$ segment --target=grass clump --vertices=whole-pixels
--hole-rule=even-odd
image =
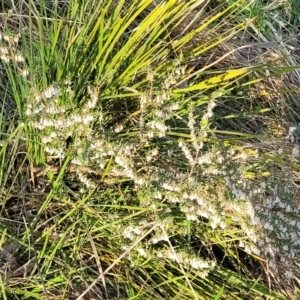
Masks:
[[[259,299],[285,299],[297,295],[298,266],[295,262],[299,255],[297,183],[298,161],[298,126],[287,126],[282,137],[270,133],[270,124],[284,111],[285,123],[294,110],[271,107],[257,87],[270,87],[268,81],[288,75],[298,67],[281,60],[274,66],[261,59],[265,53],[255,56],[252,63],[245,62],[243,49],[249,49],[249,45],[234,47],[235,41],[249,38],[256,17],[242,21],[251,7],[238,2],[217,6],[215,2],[189,1],[84,1],[70,0],[67,4],[30,1],[17,7],[8,1],[9,15],[2,15],[4,24],[1,34],[1,64],[6,91],[2,104],[1,197],[2,239],[1,291],[4,299]],[[28,24],[21,31],[15,26],[16,21]]]

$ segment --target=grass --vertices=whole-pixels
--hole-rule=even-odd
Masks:
[[[1,166],[0,170],[1,198],[1,298],[6,299],[297,299],[299,291],[299,200],[298,105],[299,62],[297,54],[299,18],[295,12],[296,2],[228,1],[155,1],[147,0],[46,2],[41,0],[15,5],[13,1],[5,1],[2,5],[7,13],[0,14],[1,36]]]

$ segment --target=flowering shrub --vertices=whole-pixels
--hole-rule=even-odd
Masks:
[[[129,266],[143,274],[143,267],[164,270],[171,270],[170,278],[179,272],[189,287],[189,296],[197,299],[196,291],[205,281],[214,282],[214,276],[222,277],[222,261],[228,253],[234,270],[240,262],[240,253],[247,253],[258,261],[264,261],[273,274],[291,279],[298,271],[299,235],[297,188],[293,176],[298,166],[297,128],[291,126],[282,146],[282,140],[264,140],[265,136],[252,136],[245,141],[232,139],[231,135],[236,133],[213,127],[213,121],[218,118],[216,111],[229,91],[233,89],[234,81],[245,80],[250,84],[253,71],[265,71],[265,66],[228,70],[216,75],[204,74],[208,66],[204,63],[196,68],[193,63],[213,46],[193,45],[193,37],[205,34],[213,20],[226,15],[231,9],[225,10],[189,30],[185,28],[178,39],[169,39],[182,22],[202,7],[200,1],[170,1],[158,4],[147,13],[151,1],[133,1],[125,8],[123,1],[114,5],[92,2],[91,7],[77,6],[80,13],[70,4],[69,18],[74,18],[66,31],[57,23],[40,22],[40,26],[51,33],[49,42],[42,33],[39,43],[49,43],[49,52],[39,45],[24,45],[24,53],[18,51],[19,35],[1,35],[1,59],[7,71],[21,119],[30,163],[40,165],[31,167],[32,182],[38,171],[43,170],[52,186],[37,214],[36,219],[44,214],[51,214],[50,229],[34,220],[33,224],[43,228],[41,236],[36,239],[44,244],[37,251],[42,258],[50,238],[57,245],[47,256],[54,257],[57,251],[62,256],[53,263],[58,265],[64,256],[63,245],[69,243],[70,263],[76,265],[75,275],[84,267],[86,232],[97,262],[99,276],[95,284],[87,283],[88,291],[103,278],[112,269],[123,277],[124,270],[117,270],[116,266],[126,254],[125,270]],[[232,33],[212,36],[209,44],[218,45],[230,38]],[[52,217],[52,206],[63,205],[62,214]],[[41,269],[48,272],[53,261],[46,256]],[[165,298],[170,296],[172,291],[157,289]],[[245,23],[234,25],[237,32],[245,27]],[[157,280],[157,287],[170,280],[164,276],[162,282]],[[82,19],[85,14],[92,16],[89,23]],[[43,162],[32,154],[42,152]],[[79,182],[79,187],[73,188],[70,179]],[[106,271],[101,270],[100,260],[105,261]],[[21,75],[21,80],[15,80],[14,72]],[[58,46],[57,41],[63,41],[66,48]],[[212,298],[214,292],[210,286],[208,295]],[[39,63],[40,69],[28,68]],[[77,225],[84,234],[77,234]],[[31,54],[40,51],[38,58]],[[62,284],[70,284],[63,277]],[[103,250],[102,243],[110,250]],[[76,176],[68,177],[74,171]]]

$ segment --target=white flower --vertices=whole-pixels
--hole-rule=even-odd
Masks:
[[[17,34],[13,36],[11,40],[13,42],[11,43],[17,44],[19,40],[20,36],[20,34]]]
[[[178,110],[179,108],[179,104],[178,103],[174,103],[170,105],[169,104],[168,110],[171,111]]]
[[[52,140],[53,139],[49,136],[44,136],[41,138],[41,142],[46,144],[47,143],[51,142]]]
[[[145,181],[143,178],[139,177],[140,178],[135,178],[134,181],[136,185],[142,185],[146,182]]]
[[[155,244],[161,241],[168,241],[168,236],[164,233],[160,233],[162,234],[156,234],[151,240],[152,243]]]
[[[116,126],[114,130],[117,134],[118,133],[122,131],[123,130],[123,126],[124,125],[120,124]]]
[[[266,187],[266,183],[265,182],[261,182],[260,186],[261,186],[262,189],[265,189]]]
[[[148,131],[147,133],[147,137],[151,139],[152,138],[155,136],[155,132],[153,131]]]
[[[209,266],[209,264],[205,261],[199,260],[201,259],[194,258],[190,260],[190,264],[192,268],[197,269],[197,270],[200,269],[208,268]]]
[[[137,250],[140,255],[141,256],[146,258],[147,256],[147,255],[146,251],[142,248],[138,248]]]
[[[66,90],[67,93],[70,94],[72,93],[72,89],[69,85]]]
[[[167,258],[174,261],[178,261],[180,257],[179,258],[179,254],[178,256],[174,251],[168,250],[166,254]]]
[[[146,157],[146,159],[149,163],[153,158],[154,157],[158,155],[158,149],[156,148],[154,149],[153,149],[150,151],[149,152]]]
[[[199,165],[206,164],[211,164],[212,160],[211,159],[211,155],[212,154],[208,153],[206,154],[205,154],[199,157],[198,162]]]
[[[182,150],[190,164],[194,164],[194,159],[188,147],[184,142],[180,141],[179,142],[178,146],[179,144],[179,146]]]
[[[93,103],[96,103],[98,99],[98,92],[97,88],[93,88],[89,86],[88,87],[88,92],[90,96]]]
[[[18,62],[24,62],[24,59],[22,55],[20,54],[18,54],[14,56],[15,61]]]
[[[77,174],[80,181],[85,184],[87,188],[93,189],[97,186],[96,185],[93,181],[88,178],[87,177],[86,175],[81,172],[78,171]]]
[[[44,119],[40,119],[42,120],[40,121],[43,126],[45,127],[54,125],[54,124],[53,120],[42,118]]]
[[[71,118],[73,121],[74,122],[81,123],[82,121],[82,116],[77,114],[73,114],[71,117]]]
[[[171,191],[179,192],[180,191],[180,187],[178,186],[175,185],[177,184],[163,183],[162,186],[164,189]]]
[[[137,226],[133,227],[132,226],[132,230],[136,235],[140,235],[142,232],[141,228]]]
[[[23,70],[21,70],[21,76],[25,78],[29,75],[29,71],[25,69]]]
[[[61,91],[60,88],[56,87],[55,88],[52,84],[52,86],[50,86],[42,93],[43,97],[46,97],[44,98],[49,99],[55,96],[59,96],[61,95]]]
[[[209,103],[207,109],[208,112],[211,112],[214,107],[216,107],[216,103],[213,98]]]
[[[151,122],[147,123],[147,126],[151,128],[152,129],[157,129],[161,131],[165,131],[167,130],[167,126],[163,123],[158,121],[149,121]]]
[[[11,38],[9,35],[3,35],[3,40],[8,41],[6,42],[10,42]]]
[[[150,102],[147,96],[146,95],[142,95],[140,98],[140,104],[142,109]]]
[[[160,192],[156,192],[154,196],[155,199],[162,199],[162,193]]]
[[[294,134],[297,129],[298,128],[294,126],[290,126],[292,127],[289,127],[289,131],[287,136],[284,138],[289,139],[291,139],[289,140],[293,143],[295,139]]]
[[[155,110],[155,112],[154,112],[157,117],[162,118],[167,118],[167,114],[161,110]]]
[[[33,112],[30,107],[27,107],[25,113],[27,116],[33,115],[32,114]]]
[[[38,104],[42,99],[42,98],[41,94],[36,93],[35,96],[35,100]]]
[[[6,63],[7,63],[11,60],[10,59],[9,57],[5,55],[1,55],[0,58]]]
[[[296,130],[297,128],[295,126],[291,126],[290,128],[289,126],[289,134],[293,134]]]
[[[29,110],[31,110],[31,114],[34,114],[35,115],[40,113],[44,108],[45,107],[43,103],[38,103],[40,104],[36,104],[36,107],[35,105],[33,109],[31,105],[27,106],[29,107]]]
[[[94,120],[94,116],[92,115],[88,115],[84,116],[82,120],[83,124],[87,124]]]
[[[251,252],[254,254],[259,256],[261,254],[261,250],[260,250],[257,248],[251,248]]]
[[[54,148],[47,146],[45,148],[45,151],[51,155],[54,155],[58,157],[59,158],[63,158],[64,156],[63,150]]]
[[[65,112],[65,110],[66,110],[64,106],[58,107],[56,107],[52,105],[48,107],[47,107],[45,111],[46,113],[51,114],[57,114]]]
[[[6,55],[8,55],[9,51],[8,53],[8,48],[4,47],[0,47],[0,53]]]
[[[72,158],[72,163],[78,165],[82,165],[82,163],[80,159],[78,158],[74,158],[73,160]]]
[[[156,128],[161,131],[163,132],[167,130],[168,129],[166,125],[160,122],[157,122],[156,124]]]
[[[53,125],[56,129],[64,128],[65,126],[64,121],[60,119],[59,119],[55,121]]]
[[[190,221],[197,221],[195,222],[199,221],[198,218],[198,217],[195,213],[191,212],[187,212],[189,213],[186,213],[186,219]]]
[[[57,137],[57,133],[53,131],[52,130],[49,136],[52,138],[53,138]]]
[[[123,236],[128,239],[133,240],[135,239],[135,235],[133,233],[133,227],[129,226],[130,227],[126,227],[123,232]]]

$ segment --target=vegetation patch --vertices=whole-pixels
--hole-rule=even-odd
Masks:
[[[13,1],[4,1],[0,15],[1,127],[0,208],[1,227],[0,252],[0,276],[1,298],[7,299],[297,299],[299,292],[300,219],[299,184],[299,135],[298,100],[299,94],[298,27],[299,17],[294,12],[297,2],[280,1],[209,1],[95,0],[33,1],[16,5]]]

